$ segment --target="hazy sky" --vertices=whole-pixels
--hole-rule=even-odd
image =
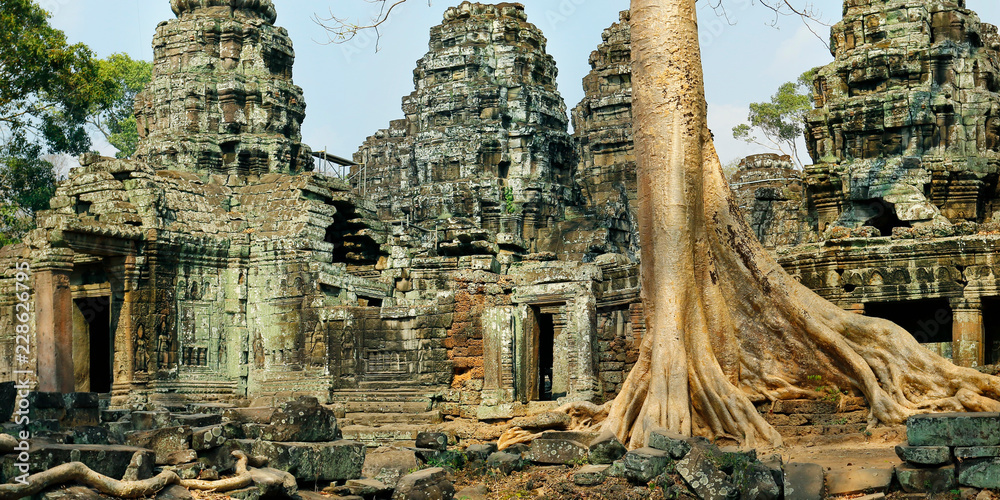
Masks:
[[[367,136],[388,125],[390,120],[402,118],[401,98],[413,91],[412,73],[416,62],[427,50],[429,28],[441,22],[443,11],[460,0],[411,0],[397,8],[390,23],[384,26],[377,53],[374,34],[367,34],[343,45],[326,44],[326,32],[314,20],[315,16],[329,17],[331,11],[338,16],[364,20],[373,14],[371,0],[274,0],[278,13],[277,25],[287,28],[297,51],[293,81],[304,89],[307,110],[302,139],[315,150],[327,149],[332,153],[350,158]],[[765,151],[732,139],[731,128],[747,119],[748,103],[767,100],[781,83],[792,80],[805,71],[833,60],[825,45],[794,17],[776,17],[756,0],[726,0],[728,20],[717,15],[703,0],[699,11],[709,117],[722,162]],[[65,31],[70,41],[87,43],[101,58],[121,51],[138,58],[152,60],[151,42],[157,23],[174,17],[166,0],[40,0],[40,4],[52,13],[52,25]],[[523,0],[530,21],[542,30],[559,68],[559,89],[570,110],[583,98],[582,79],[589,70],[588,55],[600,44],[602,31],[618,19],[619,11],[628,7],[628,0]],[[1000,3],[995,0],[967,0],[967,4],[984,22],[1000,23]],[[829,25],[842,17],[842,0],[811,0],[811,5]],[[814,29],[827,40],[830,28],[814,24]],[[114,151],[105,144],[103,152]]]

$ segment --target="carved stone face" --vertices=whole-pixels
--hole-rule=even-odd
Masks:
[[[276,10],[271,0],[171,0],[171,7],[174,13],[179,16],[186,12],[192,12],[199,9],[215,7],[229,7],[235,10],[240,10],[254,12],[261,16],[266,21],[273,24],[276,20],[277,15]]]

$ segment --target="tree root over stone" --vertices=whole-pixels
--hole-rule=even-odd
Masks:
[[[117,480],[96,472],[81,462],[70,462],[29,476],[24,483],[11,483],[0,485],[0,500],[11,500],[31,496],[53,486],[74,481],[93,488],[107,495],[122,498],[138,498],[152,496],[169,485],[176,484],[189,489],[218,492],[232,491],[250,486],[253,482],[247,466],[248,458],[242,451],[237,450],[232,453],[238,460],[236,467],[236,476],[215,481],[193,480],[182,480],[174,471],[165,471],[152,478],[143,480]]]

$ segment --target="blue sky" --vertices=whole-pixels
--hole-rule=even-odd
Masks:
[[[427,50],[429,28],[440,23],[443,11],[460,0],[411,0],[397,8],[390,23],[384,26],[377,53],[374,34],[365,34],[346,44],[328,45],[325,31],[314,20],[315,16],[328,17],[331,11],[338,16],[363,20],[371,16],[373,5],[365,0],[274,0],[278,13],[277,24],[288,29],[296,49],[295,82],[304,89],[307,110],[302,139],[315,150],[328,149],[331,153],[350,157],[367,136],[388,125],[390,120],[401,118],[400,99],[413,90],[412,69]],[[726,0],[728,20],[719,16],[702,0],[699,12],[710,124],[723,163],[765,150],[732,139],[731,127],[745,121],[749,103],[767,100],[781,83],[792,80],[805,71],[833,60],[827,49],[796,17],[777,18],[755,0]],[[87,43],[101,58],[120,51],[142,59],[152,59],[151,42],[157,23],[174,17],[166,0],[39,0],[52,15],[52,25],[65,31],[70,41]],[[628,7],[628,0],[522,0],[530,20],[542,30],[559,68],[559,90],[570,109],[582,99],[582,79],[589,70],[588,55],[600,44],[602,31],[618,19],[618,12]],[[1000,3],[995,0],[967,0],[967,7],[977,12],[984,22],[1000,23]],[[841,19],[842,0],[810,0],[815,11],[830,25]],[[829,27],[813,25],[825,40]],[[105,144],[103,151],[108,153],[114,150]]]

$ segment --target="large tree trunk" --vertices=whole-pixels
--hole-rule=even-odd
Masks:
[[[631,0],[635,144],[638,172],[643,297],[647,331],[640,348],[640,356],[612,407],[604,426],[632,447],[644,446],[649,429],[663,427],[686,435],[729,436],[750,445],[781,443],[781,436],[758,414],[753,402],[817,397],[814,380],[820,378],[827,388],[863,394],[871,406],[870,424],[898,424],[914,413],[935,410],[1000,410],[1000,380],[953,364],[921,347],[910,334],[890,322],[846,312],[816,295],[789,276],[759,244],[733,202],[707,126],[695,0]]]

